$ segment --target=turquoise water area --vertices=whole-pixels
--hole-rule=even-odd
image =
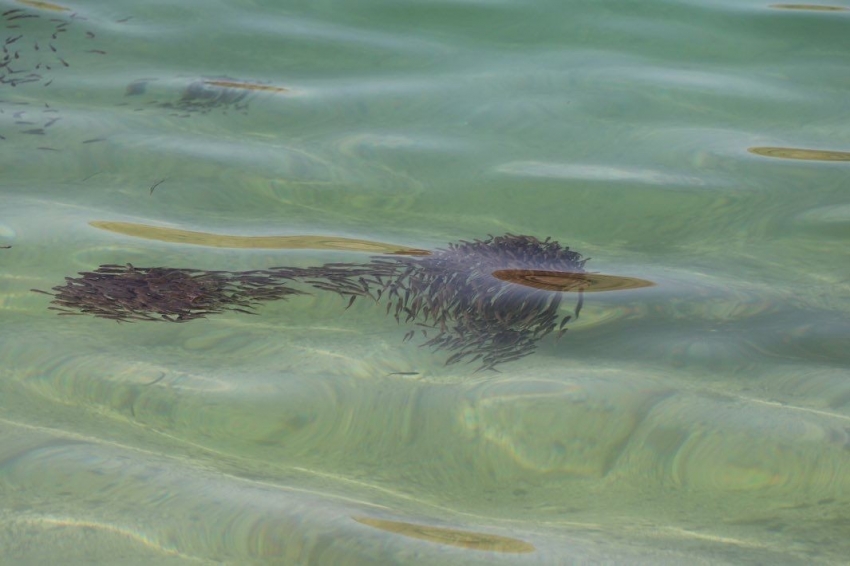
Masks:
[[[0,562],[12,564],[587,564],[843,564],[850,555],[850,106],[850,3],[781,4],[763,0],[667,1],[364,0],[0,1],[0,388]],[[355,300],[299,284],[303,294],[258,305],[253,315],[232,310],[181,323],[114,320],[53,310],[47,291],[106,264],[234,272],[366,263],[377,254],[400,249],[437,250],[492,234],[549,237],[589,258],[584,268],[603,277],[641,279],[655,285],[588,293],[563,337],[543,336],[534,352],[480,372],[476,363],[446,364],[453,352],[426,347],[415,321],[396,320],[385,301]],[[563,292],[558,317],[576,314],[579,293]]]

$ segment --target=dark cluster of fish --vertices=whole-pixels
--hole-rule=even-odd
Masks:
[[[565,274],[583,273],[585,261],[582,255],[553,241],[509,234],[484,240],[460,241],[426,255],[390,255],[373,257],[366,263],[332,263],[310,268],[276,267],[265,270],[234,272],[105,265],[93,272],[82,272],[78,278],[66,278],[66,284],[53,288],[54,306],[64,314],[88,314],[120,321],[141,320],[183,322],[228,310],[252,314],[258,304],[302,293],[291,285],[299,283],[346,297],[349,308],[358,297],[386,303],[386,314],[392,313],[398,322],[417,324],[426,340],[423,345],[452,353],[445,363],[480,362],[480,369],[494,369],[496,365],[530,355],[541,338],[557,330],[559,337],[565,330],[565,324],[581,310],[581,293],[574,313],[558,318],[562,294],[493,275],[534,270]],[[405,335],[405,342],[415,336],[416,328]]]
[[[149,101],[146,105],[171,111],[172,115],[180,117],[189,117],[194,114],[206,114],[213,110],[220,110],[226,114],[229,110],[247,113],[249,98],[253,91],[264,86],[245,83],[227,77],[205,78],[192,81],[185,88],[178,99],[165,101],[153,100]],[[129,84],[126,90],[126,96],[138,96],[146,94],[148,85],[156,79],[139,79]],[[144,106],[136,110],[145,110]]]
[[[65,285],[53,288],[53,309],[65,315],[87,314],[122,321],[133,320],[183,322],[230,310],[254,315],[250,310],[265,301],[285,299],[289,295],[303,293],[278,283],[278,278],[263,276],[252,277],[253,272],[236,273],[155,267],[151,268],[137,268],[130,264],[122,265],[101,265],[95,272],[82,272],[78,278],[67,277]]]
[[[52,85],[55,71],[71,66],[62,50],[62,38],[76,32],[85,18],[63,6],[38,0],[19,0],[0,14],[0,24],[4,29],[0,45],[2,49],[0,60],[0,88],[12,89],[29,84]],[[17,102],[0,100],[0,114],[10,113],[20,133],[35,135],[44,135],[49,127],[59,120],[56,110],[46,104],[42,107],[22,101]],[[94,32],[82,29],[86,41],[96,40]],[[105,55],[105,51],[98,49],[87,49],[85,54]]]
[[[20,128],[19,132],[24,134],[39,135],[45,135],[47,129],[60,120],[59,111],[46,103],[41,107],[35,106],[26,101],[10,101],[0,100],[0,114],[5,114],[10,115],[13,120],[14,124]],[[0,139],[6,139],[1,134]]]
[[[3,73],[0,77],[0,84],[8,85],[12,87],[32,82],[43,82],[48,86],[52,80],[48,73],[54,68],[68,67],[69,63],[60,55],[57,47],[61,37],[69,31],[69,27],[79,18],[75,12],[64,18],[63,10],[57,10],[49,17],[35,10],[20,7],[9,9],[2,13],[3,24],[6,30],[2,45],[3,57],[0,63]]]
[[[446,364],[467,360],[471,363],[480,360],[482,369],[492,369],[495,365],[523,357],[533,352],[539,340],[557,329],[561,334],[572,315],[567,315],[557,320],[562,293],[543,290],[495,277],[494,272],[533,270],[572,273],[583,273],[585,261],[579,253],[548,239],[543,241],[530,236],[505,235],[471,242],[461,241],[425,257],[395,257],[391,259],[372,259],[372,265],[393,267],[394,276],[384,280],[383,295],[387,295],[388,311],[393,311],[396,318],[435,328],[440,332],[424,343],[438,349],[452,352]],[[582,306],[580,301],[575,310],[576,316]]]
[[[78,28],[87,19],[65,6],[42,0],[16,0],[10,3],[0,1],[0,20],[6,31],[0,38],[0,45],[3,51],[0,60],[0,88],[16,88],[27,84],[48,86],[53,84],[55,71],[71,66],[62,49],[62,38],[78,33],[85,33],[80,39],[87,43],[97,39],[93,31]],[[140,111],[150,108],[167,109],[173,116],[187,117],[197,114],[206,114],[214,110],[247,113],[249,100],[260,92],[271,93],[289,92],[285,88],[259,83],[242,81],[228,77],[205,77],[191,80],[176,99],[173,95],[166,100],[151,100],[135,110]],[[50,127],[59,120],[58,111],[50,106],[0,98],[0,114],[8,114],[18,133],[33,135],[45,135]],[[126,89],[126,96],[144,95],[149,84],[157,79],[148,78],[134,81]],[[107,55],[105,50],[93,48],[81,50],[86,55]],[[103,137],[82,141],[82,143],[104,141]],[[39,149],[57,151],[51,147],[39,147]],[[124,18],[115,22],[122,23],[131,18]],[[0,140],[6,139],[0,131]]]

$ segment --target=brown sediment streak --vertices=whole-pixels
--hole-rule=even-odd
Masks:
[[[90,225],[97,228],[129,236],[168,242],[222,248],[265,249],[303,249],[336,250],[405,255],[429,255],[429,251],[372,241],[328,236],[303,235],[297,236],[243,236],[208,233],[134,223],[101,221],[91,221]]]
[[[803,148],[773,147],[750,147],[747,151],[757,155],[776,158],[800,160],[823,161],[850,161],[850,152],[826,150],[807,149]]]
[[[72,11],[68,8],[55,4],[38,0],[17,0],[18,4],[23,4],[31,7],[45,10],[62,12],[65,11]]]
[[[465,548],[473,550],[508,553],[526,553],[536,551],[535,547],[530,543],[517,539],[491,534],[418,524],[356,516],[351,518],[359,523],[382,530],[421,540]]]
[[[274,92],[276,93],[289,92],[290,89],[268,85],[222,80],[203,80],[204,84],[225,88],[241,89],[255,91]]]
[[[562,292],[601,292],[634,289],[652,286],[656,285],[651,281],[635,278],[582,272],[578,273],[541,270],[506,269],[493,271],[492,275],[500,280],[543,290]]]
[[[768,7],[776,9],[798,10],[807,11],[848,11],[848,8],[837,6],[806,4],[772,4]]]

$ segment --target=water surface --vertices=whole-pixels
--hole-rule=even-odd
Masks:
[[[489,0],[318,2],[239,0],[38,2],[1,0],[4,52],[0,76],[0,513],[3,560],[24,563],[531,564],[587,563],[838,564],[846,562],[850,516],[850,323],[847,79],[849,5],[725,1],[579,2]],[[376,254],[445,248],[449,243],[509,233],[552,238],[589,258],[586,270],[655,284],[590,294],[562,337],[545,336],[532,354],[481,372],[476,363],[445,364],[451,353],[425,348],[417,327],[367,300],[349,301],[318,289],[261,305],[254,314],[227,312],[183,323],[119,322],[88,316],[58,316],[43,291],[105,264],[237,272],[367,262]],[[558,315],[575,314],[578,292],[565,292]]]

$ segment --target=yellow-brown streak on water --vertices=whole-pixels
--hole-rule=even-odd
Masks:
[[[268,85],[259,84],[235,81],[221,80],[204,80],[203,82],[209,85],[224,88],[242,89],[246,90],[279,93],[290,92],[290,89]]]
[[[748,151],[754,154],[767,157],[798,160],[823,161],[850,161],[850,152],[823,150],[800,148],[776,147],[749,147]]]
[[[361,524],[404,536],[441,544],[460,547],[473,550],[506,553],[528,553],[536,550],[532,544],[521,540],[492,534],[397,521],[393,521],[359,516],[355,516],[351,518]]]
[[[494,271],[492,275],[500,280],[543,290],[562,292],[601,292],[634,289],[655,286],[653,282],[637,278],[591,273],[536,270],[507,269]]]
[[[430,251],[366,240],[328,236],[303,235],[291,236],[246,236],[217,234],[154,226],[136,223],[101,221],[90,221],[90,225],[97,228],[129,236],[166,242],[224,248],[257,249],[306,249],[329,250],[408,255],[428,255]]]
[[[838,6],[820,5],[798,4],[773,4],[768,7],[778,9],[796,10],[811,11],[847,11],[847,8]]]
[[[71,11],[70,8],[51,3],[38,0],[17,0],[18,3],[26,5],[34,8],[52,11],[62,12]]]

